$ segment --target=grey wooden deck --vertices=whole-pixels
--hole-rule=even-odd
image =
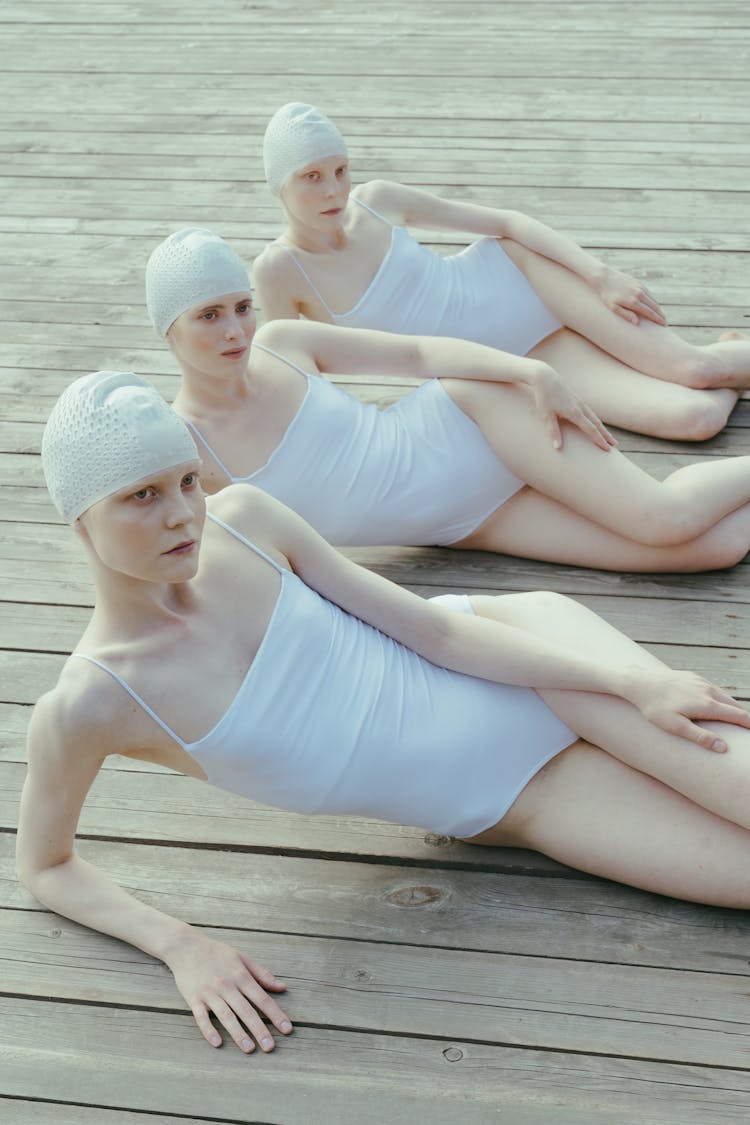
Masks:
[[[42,423],[54,397],[76,374],[107,366],[132,367],[172,392],[175,368],[150,331],[143,306],[142,275],[147,251],[167,232],[189,223],[210,225],[252,258],[278,230],[277,211],[262,182],[259,136],[270,112],[287,99],[315,100],[337,120],[351,143],[355,177],[384,175],[536,214],[650,283],[676,325],[693,339],[748,325],[748,56],[750,21],[746,3],[673,0],[636,8],[608,2],[387,0],[370,7],[347,0],[183,1],[0,0],[2,251],[0,261],[0,782],[0,1116],[9,1125],[175,1125],[179,1122],[328,1123],[654,1123],[747,1121],[750,1114],[750,927],[745,915],[668,901],[584,877],[531,854],[469,848],[410,829],[354,820],[308,820],[249,805],[185,778],[114,759],[100,777],[81,821],[81,851],[144,899],[222,934],[266,960],[291,983],[287,1003],[298,1030],[270,1057],[244,1057],[231,1046],[214,1053],[200,1039],[164,967],[135,950],[47,913],[16,883],[12,855],[28,708],[51,682],[86,620],[91,594],[82,559],[45,498],[37,455]],[[575,595],[668,660],[705,672],[750,700],[750,567],[699,576],[626,577],[502,558],[427,550],[356,551],[356,557],[419,591],[555,589]],[[725,434],[696,450],[623,434],[623,447],[660,475],[690,457],[750,451],[750,405],[742,403]],[[357,390],[382,400],[400,391],[394,381]]]

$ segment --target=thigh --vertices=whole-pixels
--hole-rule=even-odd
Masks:
[[[662,437],[690,437],[691,420],[701,417],[709,398],[727,418],[736,401],[736,394],[729,390],[698,390],[652,377],[622,362],[582,335],[568,329],[562,329],[537,345],[528,355],[539,358],[553,367],[594,411],[608,423],[636,432]]]
[[[646,521],[657,518],[665,502],[662,485],[629,460],[617,449],[601,450],[573,426],[563,425],[563,448],[555,451],[527,388],[467,380],[443,380],[443,386],[458,407],[474,421],[493,450],[511,472],[538,492],[550,497],[597,523],[629,538],[643,538]]]
[[[743,908],[750,906],[750,885],[746,876],[750,857],[750,832],[711,813],[674,790],[581,741],[551,760],[528,784],[501,822],[468,842],[489,845],[508,845],[534,849],[577,869],[657,893],[716,905]]]
[[[718,522],[715,527],[687,543],[662,547],[639,543],[601,525],[555,500],[528,487],[508,500],[469,536],[457,543],[450,544],[452,548],[485,550],[568,565],[631,572],[696,572],[728,566],[739,560],[750,542],[750,504]]]

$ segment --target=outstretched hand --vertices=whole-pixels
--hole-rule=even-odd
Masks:
[[[240,1049],[246,1053],[253,1052],[257,1043],[265,1053],[274,1049],[275,1041],[259,1012],[263,1013],[280,1032],[287,1035],[292,1029],[292,1022],[268,992],[282,992],[286,987],[267,968],[229,946],[190,928],[185,937],[166,959],[179,990],[190,1007],[201,1033],[212,1046],[219,1047],[223,1041],[211,1018],[211,1014],[222,1025]]]
[[[629,276],[609,267],[605,267],[599,280],[595,283],[595,287],[603,303],[612,311],[629,322],[637,325],[643,317],[659,325],[667,325],[667,320],[660,306],[646,286]]]
[[[724,722],[750,728],[750,714],[725,691],[702,677],[691,672],[655,669],[635,669],[624,696],[636,706],[650,722],[674,735],[687,739],[708,750],[721,753],[728,749],[727,743],[713,732],[699,725],[698,720]]]
[[[552,444],[555,449],[561,449],[563,444],[560,420],[564,420],[577,427],[591,441],[600,448],[607,450],[617,444],[616,439],[607,429],[592,409],[588,407],[566,383],[557,372],[546,364],[540,364],[531,387],[534,395],[536,406],[549,433]]]

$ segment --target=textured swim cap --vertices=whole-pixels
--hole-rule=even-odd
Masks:
[[[71,523],[96,502],[152,474],[199,458],[196,445],[187,427],[151,384],[133,373],[101,371],[75,379],[58,399],[45,426],[42,441],[42,465],[47,485],[55,506],[65,520]]]
[[[309,104],[294,102],[282,106],[272,117],[266,129],[263,144],[263,154],[266,179],[272,194],[279,195],[283,184],[295,171],[316,160],[337,155],[349,156],[345,141],[336,127],[328,117]]]
[[[197,228],[184,228],[166,238],[152,253],[146,266],[146,298],[149,314],[158,334],[163,337],[176,318],[188,309],[230,293],[251,290],[248,269],[235,251],[219,236],[208,230]]]

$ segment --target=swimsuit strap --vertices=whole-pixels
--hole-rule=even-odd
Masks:
[[[189,429],[200,441],[220,468],[231,480],[234,479],[232,474],[213,447],[212,447],[196,425],[187,419],[183,418],[183,420]]]
[[[187,749],[187,744],[163,721],[136,691],[129,686],[127,682],[108,666],[92,656],[81,652],[73,652],[70,657],[76,657],[86,660],[100,668],[118,682],[122,687],[133,699],[166,733],[184,749]]]
[[[357,197],[352,195],[350,198],[357,204],[365,209],[375,217],[379,219],[392,229],[396,228],[396,224],[392,223],[389,219]]]
[[[315,294],[331,317],[335,315],[326,301],[323,295],[302,265],[294,253],[280,241],[277,239],[275,244],[285,252],[290,257],[306,280]]]
[[[291,367],[308,380],[312,376],[291,360],[270,348],[255,341],[252,346],[261,350],[275,357]]]
[[[240,532],[223,521],[211,512],[206,512],[207,518],[224,529],[231,535],[249,548],[260,557],[270,564],[282,577],[290,572],[259,547],[247,538]]]

